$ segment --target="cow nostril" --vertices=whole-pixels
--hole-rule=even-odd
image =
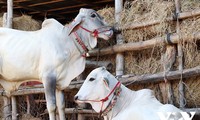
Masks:
[[[75,101],[78,100],[78,96],[74,96],[74,99]]]

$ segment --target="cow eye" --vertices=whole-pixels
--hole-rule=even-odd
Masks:
[[[91,17],[94,18],[96,17],[96,14],[92,14]]]
[[[94,78],[90,78],[89,81],[94,81],[96,79]]]

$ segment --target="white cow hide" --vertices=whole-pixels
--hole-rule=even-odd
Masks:
[[[174,115],[170,116],[170,118],[165,120],[183,120],[179,109],[172,105],[168,104],[163,105],[163,104],[158,101],[153,94],[151,90],[147,89],[143,89],[138,91],[133,91],[122,85],[116,88],[113,93],[111,91],[113,90],[118,83],[118,80],[103,67],[101,67],[92,71],[87,77],[82,86],[74,98],[77,103],[89,103],[95,111],[99,113],[101,110],[104,117],[104,120],[161,120],[161,119],[158,112],[161,112],[167,119],[168,113],[169,112],[174,112]],[[120,93],[116,95],[116,90],[119,90],[119,88],[122,89]],[[107,95],[109,99],[102,102],[106,97]],[[108,96],[111,92],[112,94],[109,96]],[[113,103],[114,100],[117,103]],[[106,111],[110,108],[112,108],[108,111]],[[116,100],[113,99],[116,98]]]
[[[85,58],[82,54],[86,54],[87,50],[91,50],[96,46],[97,42],[97,37],[107,40],[111,37],[113,32],[110,27],[106,26],[103,20],[94,10],[90,9],[86,9],[82,8],[77,16],[72,23],[71,22],[68,26],[64,26],[54,19],[48,19],[44,21],[40,30],[30,32],[17,30],[6,28],[0,28],[0,83],[8,94],[17,89],[21,83],[28,81],[37,80],[44,84],[45,93],[47,102],[47,107],[50,116],[50,120],[55,120],[55,115],[56,103],[60,116],[60,120],[65,120],[65,115],[64,110],[65,106],[64,101],[64,94],[62,91],[70,84],[71,80],[78,76],[85,68]],[[84,50],[83,45],[86,45]],[[77,38],[79,40],[77,43]]]

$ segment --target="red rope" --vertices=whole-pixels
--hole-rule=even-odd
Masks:
[[[115,90],[121,83],[118,81],[118,82],[109,94],[104,98],[100,100],[100,101],[104,102],[108,100],[109,97]]]
[[[74,34],[75,35],[77,39],[76,38],[77,41],[86,52],[87,50],[87,48],[81,39],[75,31]]]
[[[100,100],[80,100],[82,101],[86,101],[97,102],[101,102],[101,106],[100,113],[101,114],[103,110],[102,110],[104,105],[104,101],[105,103],[109,98],[110,96],[116,89],[118,87],[122,84],[118,81],[117,83],[110,93],[104,98]]]

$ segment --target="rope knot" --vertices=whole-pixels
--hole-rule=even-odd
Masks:
[[[93,32],[94,37],[98,37],[99,32],[97,32],[99,31],[95,29]]]
[[[106,101],[107,101],[109,96],[108,96],[104,98],[99,101],[105,102]]]

